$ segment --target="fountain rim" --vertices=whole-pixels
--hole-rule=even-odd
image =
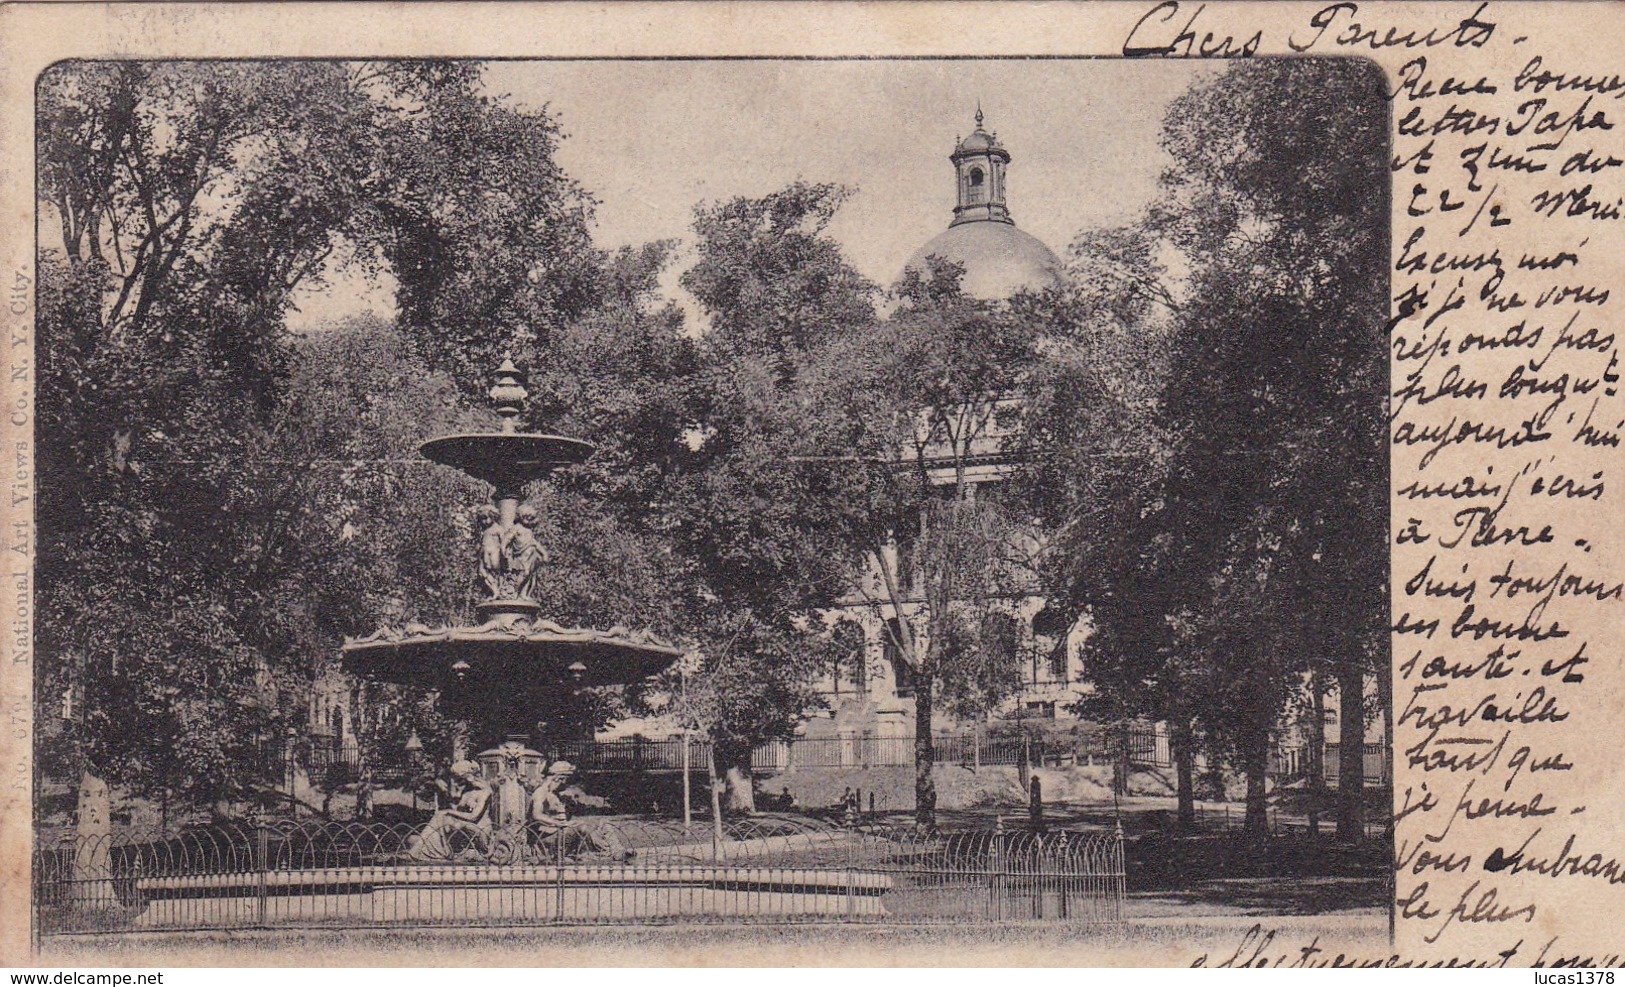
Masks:
[[[384,627],[363,638],[346,638],[340,650],[347,667],[366,676],[401,682],[442,678],[456,660],[471,661],[473,666],[528,658],[535,666],[550,667],[561,676],[570,670],[565,665],[572,658],[588,662],[585,686],[625,685],[652,677],[678,661],[686,653],[646,631],[631,631],[619,625],[607,631],[585,628],[568,628],[543,618],[498,619],[478,626],[450,625],[434,627],[411,623],[401,627]],[[636,674],[634,678],[618,673],[629,666]]]
[[[575,465],[585,462],[597,449],[595,444],[578,438],[546,433],[496,432],[473,432],[442,435],[426,441],[419,445],[419,452],[427,459],[440,465],[462,468],[469,461],[465,458],[460,461],[442,453],[483,447],[490,452],[529,448],[548,450],[557,454],[544,459],[539,457],[528,462],[524,460],[507,460],[514,465],[528,465],[532,463],[544,463],[557,467]]]
[[[543,618],[520,620],[495,620],[479,625],[443,625],[436,628],[411,622],[399,628],[386,626],[369,635],[358,637],[346,636],[340,650],[345,653],[407,648],[452,642],[463,643],[486,643],[502,646],[510,644],[559,644],[569,646],[595,646],[666,654],[679,658],[685,651],[661,640],[650,632],[630,630],[618,624],[607,630],[564,626]]]

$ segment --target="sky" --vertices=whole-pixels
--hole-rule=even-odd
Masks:
[[[847,185],[855,191],[828,228],[859,272],[885,287],[893,283],[916,248],[948,225],[955,202],[950,154],[957,139],[971,131],[979,101],[986,124],[1012,155],[1007,181],[1008,202],[1016,224],[1060,254],[1081,230],[1127,223],[1155,194],[1155,179],[1167,162],[1156,143],[1166,105],[1213,66],[1177,60],[978,60],[714,61],[518,61],[489,63],[483,76],[488,91],[524,109],[545,109],[556,117],[566,135],[557,153],[560,165],[598,200],[593,237],[604,250],[661,239],[689,240],[695,205],[770,193],[798,179]],[[390,312],[390,287],[336,273],[326,290],[300,298],[294,329],[363,311]],[[674,282],[689,255],[680,254],[664,285],[669,296],[692,308]]]

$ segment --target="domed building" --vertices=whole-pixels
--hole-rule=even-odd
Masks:
[[[876,771],[865,784],[895,788],[894,797],[912,799],[917,676],[903,652],[904,624],[915,637],[929,633],[924,587],[916,570],[888,577],[876,569],[822,614],[840,655],[819,684],[827,708],[802,723],[798,742],[785,747],[784,758],[798,765],[794,794],[804,804],[827,804],[841,794],[837,788],[820,794],[818,768],[836,772],[859,768]],[[1008,208],[1006,177],[1011,154],[985,126],[979,107],[974,132],[957,142],[950,157],[956,181],[956,202],[950,226],[919,249],[903,269],[927,274],[933,255],[964,268],[960,287],[968,297],[1000,302],[1025,289],[1041,290],[1061,282],[1062,263],[1044,243],[1017,228]],[[1077,722],[1072,709],[1085,690],[1079,645],[1086,633],[1034,591],[1023,593],[1010,586],[983,623],[1012,643],[1020,685],[997,709],[964,721],[939,706],[933,717],[937,728],[958,739],[945,741],[937,756],[942,763],[979,761],[972,738],[1012,729],[1011,722],[1062,721]],[[929,482],[944,492],[963,482],[968,498],[998,497],[1011,471],[998,425],[990,422],[984,431],[950,441],[920,450]],[[889,550],[895,566],[905,550],[894,544]],[[999,403],[1019,401],[1013,394]],[[899,453],[907,460],[916,450]]]
[[[961,286],[966,295],[989,300],[1005,299],[1023,289],[1037,290],[1059,283],[1062,262],[1040,240],[1018,229],[1008,209],[1005,179],[1011,156],[994,135],[983,128],[984,115],[978,106],[973,133],[959,141],[949,159],[954,166],[957,202],[949,228],[923,245],[905,265],[905,270],[928,272],[928,258],[935,256],[964,267]]]

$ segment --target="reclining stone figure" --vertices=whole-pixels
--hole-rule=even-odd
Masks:
[[[591,816],[573,819],[560,792],[574,772],[574,767],[568,761],[557,761],[548,767],[546,776],[530,797],[530,820],[535,839],[535,854],[543,861],[589,853],[600,853],[622,862],[631,860],[634,855],[612,823]]]
[[[492,791],[481,775],[479,766],[472,761],[464,760],[452,765],[451,772],[453,779],[464,787],[456,806],[436,812],[424,829],[408,840],[407,854],[414,860],[427,862],[466,859],[483,859],[488,850],[492,825],[489,810]]]

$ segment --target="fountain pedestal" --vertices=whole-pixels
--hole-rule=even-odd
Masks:
[[[522,828],[527,821],[530,798],[543,781],[548,758],[517,739],[510,739],[497,746],[481,752],[473,757],[493,791],[491,806],[493,826],[498,830]]]

